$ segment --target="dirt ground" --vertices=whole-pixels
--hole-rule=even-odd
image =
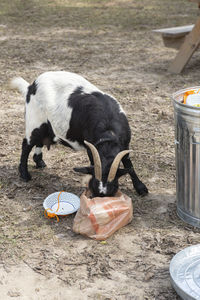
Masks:
[[[172,75],[167,70],[177,51],[164,47],[160,36],[152,32],[152,29],[192,24],[196,21],[198,14],[197,5],[186,0],[140,0],[39,0],[0,0],[0,146],[0,277],[0,299],[25,299],[122,300],[143,299],[170,300],[179,299],[170,283],[169,268],[170,261],[177,252],[190,245],[198,244],[200,237],[200,230],[182,222],[176,215],[174,135],[173,107],[170,96],[173,92],[185,87],[199,85],[200,73],[200,54],[196,52],[181,75]],[[83,192],[82,177],[72,171],[75,166],[87,165],[88,160],[85,153],[74,152],[60,145],[52,147],[50,151],[44,150],[44,157],[47,167],[43,170],[35,169],[31,154],[29,162],[32,181],[25,183],[18,178],[18,167],[22,140],[24,136],[24,101],[19,93],[8,88],[11,77],[22,76],[31,83],[39,73],[50,70],[66,70],[81,74],[104,91],[114,95],[120,102],[127,114],[132,131],[131,154],[133,163],[138,174],[149,189],[149,195],[142,198],[136,194],[128,175],[120,180],[120,188],[132,198],[134,210],[133,221],[110,237],[105,244],[76,234],[72,230],[74,215],[62,218],[58,224],[55,219],[48,220],[44,216],[43,201],[47,195],[56,191],[64,190],[79,195]]]

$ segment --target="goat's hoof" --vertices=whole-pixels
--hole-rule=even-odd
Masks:
[[[19,173],[20,177],[23,181],[27,182],[31,180],[31,176],[28,171],[21,170],[21,166],[19,166]]]
[[[42,158],[42,153],[38,154],[34,154],[33,156],[33,160],[36,164],[36,168],[45,168],[46,166],[46,165]]]
[[[28,172],[27,174],[20,174],[20,178],[24,181],[27,182],[31,180],[31,176]]]
[[[135,188],[137,192],[140,196],[145,196],[148,192],[148,190],[146,186],[141,182],[136,186],[138,187],[135,187]]]
[[[37,170],[38,168],[42,168],[41,169],[46,167],[46,165],[44,161],[42,160],[38,161],[37,160],[36,166]]]

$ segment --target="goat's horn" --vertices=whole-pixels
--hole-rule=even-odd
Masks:
[[[122,158],[127,154],[131,152],[133,150],[126,150],[119,152],[115,158],[112,164],[109,172],[107,181],[109,182],[113,181],[116,175],[118,167]]]
[[[90,148],[90,149],[92,153],[94,164],[94,166],[95,178],[100,181],[102,180],[102,167],[100,157],[98,152],[95,146],[92,144],[86,141],[83,142]]]

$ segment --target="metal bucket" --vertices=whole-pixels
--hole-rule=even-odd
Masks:
[[[200,108],[186,105],[182,103],[184,93],[189,90],[196,89],[200,89],[199,85],[198,87],[193,87],[178,91],[172,95],[174,108],[175,126],[175,142],[176,164],[176,186],[177,208],[177,214],[182,220],[196,227],[200,227]]]

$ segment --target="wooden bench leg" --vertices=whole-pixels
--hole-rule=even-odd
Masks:
[[[199,18],[191,32],[187,35],[184,42],[180,48],[180,49],[177,55],[171,64],[169,68],[169,72],[177,74],[181,72],[199,45],[200,43],[200,18]]]

